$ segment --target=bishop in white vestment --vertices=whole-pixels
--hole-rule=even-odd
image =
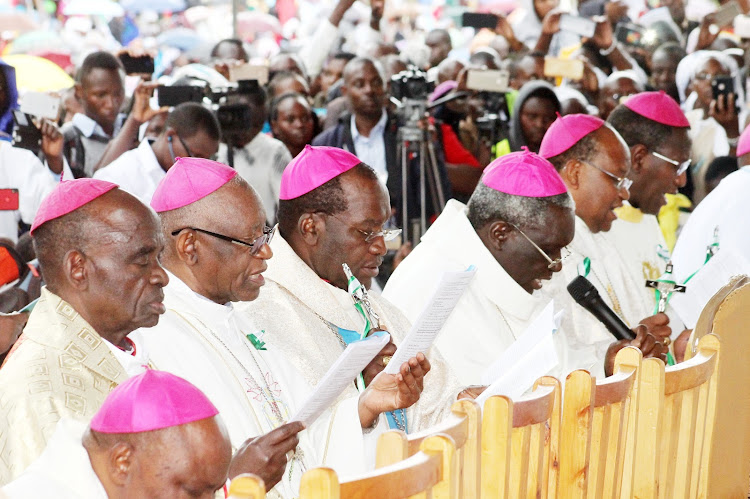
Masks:
[[[551,164],[533,153],[519,152],[504,156],[488,166],[467,207],[455,200],[449,201],[442,213],[421,239],[420,243],[396,269],[386,285],[384,296],[397,304],[411,320],[416,320],[443,272],[461,270],[473,265],[477,273],[441,331],[436,344],[440,352],[452,366],[462,382],[468,385],[482,384],[487,371],[522,334],[550,301],[533,288],[560,269],[560,263],[550,263],[573,238],[573,203],[562,180]],[[554,337],[558,355],[558,366],[549,374],[564,379],[568,372],[582,366],[589,367],[596,359],[592,354],[587,362],[568,348],[564,336],[558,332]],[[520,234],[520,230],[534,235],[532,243]],[[535,245],[545,247],[551,255],[536,250]],[[504,265],[519,277],[514,279]]]

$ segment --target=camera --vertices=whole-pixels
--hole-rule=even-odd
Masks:
[[[213,108],[222,132],[225,137],[232,137],[253,127],[254,117],[250,103],[259,104],[264,104],[266,99],[265,92],[257,80],[239,80],[236,86],[211,90],[209,97],[213,104]]]
[[[391,77],[391,95],[399,101],[406,99],[419,100],[426,100],[433,89],[432,83],[428,81],[427,74],[415,67],[412,67]]]
[[[14,125],[12,133],[12,145],[15,147],[26,149],[38,156],[41,151],[42,133],[33,122],[33,117],[29,114],[24,113],[20,111],[14,110],[13,113]]]

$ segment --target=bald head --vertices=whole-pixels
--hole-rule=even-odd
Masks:
[[[189,493],[191,497],[213,498],[215,492],[225,484],[232,453],[227,431],[219,415],[190,423],[148,432],[125,434],[109,434],[88,430],[83,436],[83,445],[88,453],[93,468],[110,498],[131,497],[182,497]]]
[[[165,267],[183,281],[195,292],[217,303],[223,304],[233,301],[251,301],[257,297],[263,282],[261,272],[266,269],[265,261],[273,255],[270,249],[266,244],[255,255],[250,245],[263,234],[266,218],[260,198],[252,187],[238,175],[209,195],[185,207],[160,213],[162,232],[168,241],[163,260]]]
[[[34,230],[34,246],[48,289],[69,303],[101,336],[118,345],[128,333],[140,327],[156,326],[159,314],[164,312],[162,287],[167,284],[167,278],[157,259],[164,246],[156,214],[133,196],[119,189],[114,189],[66,215],[46,222]]]
[[[459,73],[464,67],[463,63],[456,59],[449,58],[442,61],[438,66],[438,84],[447,81],[457,81]]]

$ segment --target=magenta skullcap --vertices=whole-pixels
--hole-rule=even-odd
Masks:
[[[362,161],[353,154],[340,148],[332,147],[306,145],[304,149],[288,164],[282,175],[280,190],[280,200],[286,200],[295,199],[321,186],[327,182],[360,164]]]
[[[234,178],[237,174],[236,170],[224,164],[211,160],[191,157],[183,158],[178,157],[173,165],[159,184],[151,200],[151,206],[157,213],[177,209],[193,203],[211,194]]]
[[[651,91],[638,93],[627,98],[623,105],[632,111],[655,122],[672,127],[691,127],[684,113],[677,102],[663,91]]]
[[[458,87],[458,83],[453,80],[449,80],[443,82],[438,85],[430,95],[428,99],[430,104]]]
[[[82,178],[71,180],[61,181],[42,201],[38,209],[30,230],[32,235],[38,227],[47,222],[65,215],[77,209],[110,191],[118,187],[118,185],[110,182],[91,178]]]
[[[490,163],[486,169],[481,180],[483,184],[497,191],[512,195],[535,198],[559,195],[568,192],[565,184],[553,165],[548,161],[535,153],[525,150],[504,155]]]
[[[90,424],[91,429],[100,433],[119,434],[136,433],[157,430],[190,423],[215,416],[219,412],[202,391],[184,379],[163,371],[148,369],[142,374],[132,377],[116,387],[107,397],[101,407],[94,416]]]
[[[748,125],[742,133],[738,141],[736,152],[736,157],[739,157],[750,152],[750,127]]]
[[[559,116],[546,132],[544,137],[540,146],[539,155],[547,159],[554,157],[566,151],[575,145],[584,137],[600,128],[604,125],[604,121],[597,117],[584,114],[572,114],[564,116]]]

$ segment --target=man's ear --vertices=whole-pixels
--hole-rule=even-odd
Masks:
[[[88,272],[86,267],[87,259],[84,253],[77,250],[71,250],[64,256],[63,271],[66,279],[76,290],[83,290],[87,288],[88,284]]]
[[[581,184],[581,178],[583,163],[577,160],[571,160],[566,162],[562,169],[558,171],[569,191],[577,190]]]
[[[300,216],[297,227],[299,234],[305,243],[311,246],[317,245],[320,235],[325,229],[325,222],[321,213],[305,213]]]
[[[114,484],[121,487],[125,485],[128,480],[128,476],[133,464],[133,448],[128,444],[124,442],[119,442],[109,450],[108,468],[111,480]]]
[[[645,167],[645,162],[649,154],[649,150],[645,145],[641,144],[637,144],[630,148],[631,156],[631,171],[635,173],[640,174]]]
[[[179,259],[189,266],[195,266],[198,262],[197,244],[199,244],[193,230],[185,230],[179,233],[175,242],[176,246],[176,251]]]
[[[509,236],[509,235],[513,228],[510,224],[504,221],[497,221],[490,223],[487,229],[487,240],[491,248],[489,249],[496,251],[501,251]]]
[[[82,102],[83,98],[83,91],[81,83],[75,83],[74,88],[74,94],[75,98],[78,102]]]

